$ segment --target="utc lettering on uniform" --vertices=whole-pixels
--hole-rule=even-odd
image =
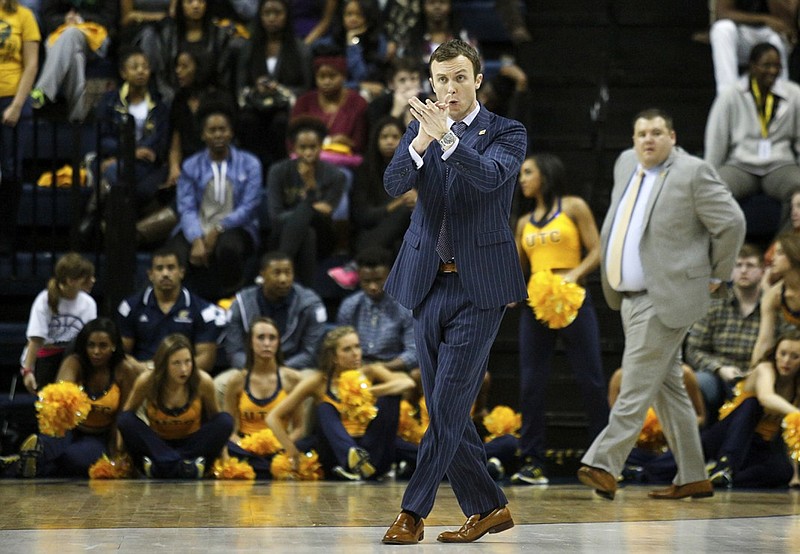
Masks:
[[[543,245],[550,243],[559,243],[561,240],[561,234],[560,230],[551,230],[553,231],[527,234],[524,238],[527,246],[534,247],[538,245],[536,244]]]

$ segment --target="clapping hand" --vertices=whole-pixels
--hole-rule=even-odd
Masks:
[[[449,115],[449,105],[450,95],[448,94],[443,102],[434,102],[428,98],[424,102],[417,97],[413,97],[409,99],[410,110],[413,117],[420,122],[420,126],[418,135],[412,142],[412,146],[418,154],[422,154],[430,143],[441,138],[448,131],[447,122],[447,118]]]

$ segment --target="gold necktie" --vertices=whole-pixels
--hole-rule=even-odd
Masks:
[[[612,288],[617,289],[621,283],[622,277],[622,259],[623,249],[631,218],[639,193],[646,174],[642,171],[634,181],[633,185],[627,193],[624,206],[612,228],[615,232],[613,240],[609,245],[607,252],[606,269],[606,274],[608,281]]]

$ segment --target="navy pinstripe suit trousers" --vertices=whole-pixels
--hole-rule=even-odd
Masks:
[[[422,440],[417,458],[417,467],[409,482],[403,498],[402,507],[426,518],[432,509],[436,494],[443,477],[447,475],[463,513],[468,516],[506,505],[507,498],[487,472],[484,446],[470,417],[470,410],[478,395],[487,368],[490,351],[506,308],[480,309],[472,303],[463,288],[458,274],[438,274],[430,292],[414,312],[414,329],[422,377],[423,388],[430,417],[430,425]]]

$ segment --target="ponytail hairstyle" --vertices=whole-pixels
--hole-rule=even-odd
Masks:
[[[94,265],[88,260],[79,254],[74,252],[70,252],[61,257],[57,262],[54,269],[54,276],[49,279],[47,286],[47,302],[53,314],[58,314],[58,304],[63,295],[62,290],[63,286],[66,285],[68,280],[80,279],[81,280],[93,277],[95,273]]]

